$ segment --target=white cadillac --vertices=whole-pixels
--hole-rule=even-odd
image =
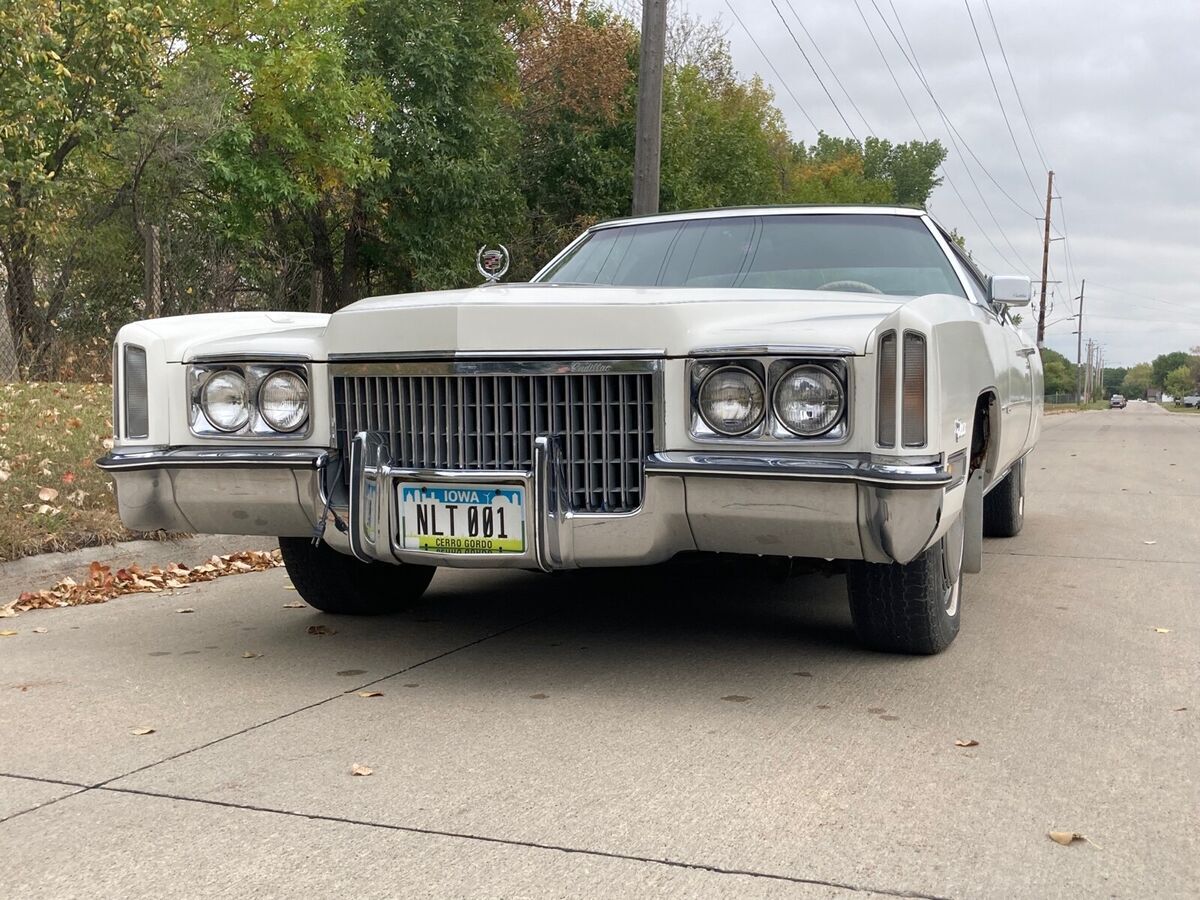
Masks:
[[[1042,393],[1041,357],[1009,315],[1031,301],[1028,277],[983,276],[940,227],[919,209],[869,207],[789,207],[714,210],[613,221],[593,227],[564,249],[527,284],[497,284],[507,252],[480,253],[486,283],[473,289],[369,298],[333,314],[241,312],[140,321],[121,328],[114,353],[115,447],[98,464],[114,477],[122,520],[132,529],[277,535],[289,575],[304,600],[328,613],[371,614],[397,610],[422,595],[438,566],[561,569],[655,564],[687,551],[830,560],[845,572],[853,624],[865,645],[887,651],[934,654],[949,645],[959,629],[962,573],[980,571],[983,535],[1014,536],[1023,524],[1025,459],[1039,434]]]

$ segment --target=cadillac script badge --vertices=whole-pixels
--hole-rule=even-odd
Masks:
[[[508,271],[510,262],[510,253],[504,245],[498,245],[498,249],[489,249],[486,245],[482,245],[478,250],[476,263],[477,269],[489,284],[496,282]]]

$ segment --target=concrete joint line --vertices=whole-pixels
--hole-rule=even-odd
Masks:
[[[646,857],[635,854],[537,842],[356,819],[338,816],[303,812],[136,789],[97,785],[94,789],[106,792],[161,799],[297,818],[312,821],[351,825],[433,837],[441,837],[475,842],[558,852],[726,875],[758,878],[789,883],[829,887],[861,893],[873,893],[893,897],[921,900],[952,900],[941,895],[772,873],[663,858]]]

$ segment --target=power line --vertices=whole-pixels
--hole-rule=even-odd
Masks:
[[[928,141],[928,136],[878,41],[864,13],[858,0],[854,0],[856,8],[888,72],[923,139]],[[980,223],[943,165],[939,164],[939,168],[948,185],[958,198],[968,216],[991,247],[1005,264],[1017,270],[1021,269],[1022,265],[1015,265],[998,247]],[[986,202],[975,184],[981,200],[986,208]]]
[[[996,83],[968,0],[963,0],[985,67],[988,77],[993,89],[996,99],[1021,166],[1027,178],[1029,184],[1035,196],[1040,198],[1022,154],[1003,103]]]
[[[1032,218],[1036,218],[1023,209],[1017,201],[1009,195],[990,173],[954,126],[941,106],[928,83],[918,59],[893,3],[889,0],[893,14],[908,46],[907,52],[879,7],[876,0],[870,0],[874,9],[907,63],[918,79],[931,99],[938,114],[947,130],[947,135],[956,152],[963,160],[964,170],[975,189],[981,203],[1003,239],[1021,264],[1015,266],[996,246],[984,228],[980,225],[959,192],[955,190],[969,215],[988,241],[1007,264],[1018,270],[1032,271],[1003,228],[983,193],[963,154],[964,146],[980,168],[1006,197],[1020,210]],[[864,22],[887,66],[891,70],[886,58],[874,37],[874,33],[863,15]],[[898,83],[893,73],[893,80]]]
[[[773,72],[778,80],[815,132],[819,132],[820,130],[773,63],[770,58],[761,47],[730,2],[730,0],[725,0],[727,6],[737,22]]]
[[[851,96],[838,77],[832,66],[828,62],[817,43],[800,18],[793,5],[791,0],[784,0],[819,57],[826,67],[835,82],[866,127],[869,135],[874,135],[875,131],[863,114]]]
[[[819,84],[847,129],[856,142],[859,140],[846,118],[798,40],[779,8],[775,0],[771,0],[772,6]]]
[[[975,152],[958,131],[935,96],[927,80],[914,48],[896,8],[893,0],[887,0],[908,48],[907,52],[878,5],[877,0],[870,0],[881,20],[932,101],[938,113],[950,134],[958,137],[970,156],[981,170],[1006,199],[1029,218],[1037,219],[1039,214],[1031,212],[1020,204],[1003,186],[987,168]]]
[[[1035,134],[1018,88],[1001,38],[991,9],[989,0],[983,0],[985,8],[995,36],[1017,100],[1019,108],[1029,131],[1031,139],[1036,150],[1043,169],[1049,169]]]

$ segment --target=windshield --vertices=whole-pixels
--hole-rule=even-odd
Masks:
[[[550,283],[642,286],[843,290],[909,296],[940,292],[966,297],[948,259],[922,220],[916,217],[863,214],[785,214],[762,216],[736,216],[614,226],[596,230],[536,280]]]

